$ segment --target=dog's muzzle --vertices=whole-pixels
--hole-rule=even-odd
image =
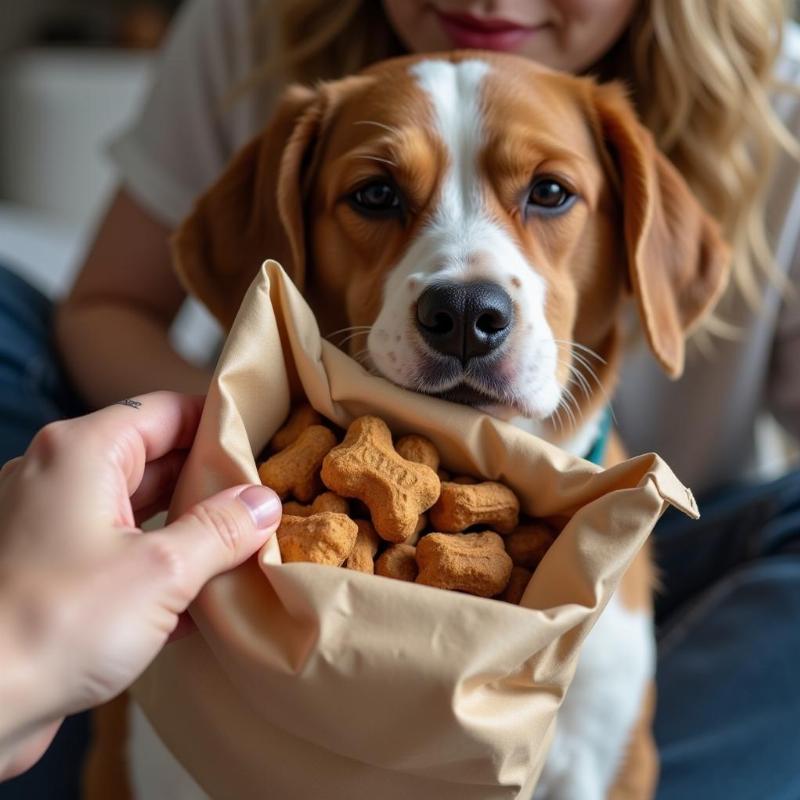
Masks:
[[[417,300],[416,325],[423,339],[436,353],[459,360],[465,370],[471,360],[487,356],[497,350],[507,338],[512,328],[514,315],[512,300],[506,291],[497,284],[489,282],[467,283],[437,283],[426,289]]]
[[[475,406],[495,404],[508,394],[508,388],[498,374],[498,367],[502,359],[501,347],[508,337],[514,325],[514,308],[511,298],[503,288],[492,282],[476,282],[466,283],[440,282],[430,286],[418,298],[416,310],[416,326],[421,337],[430,349],[428,356],[423,359],[422,380],[419,390],[456,402]]]

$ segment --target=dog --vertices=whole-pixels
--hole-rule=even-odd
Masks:
[[[273,257],[283,265],[315,311],[323,334],[350,333],[349,352],[367,368],[406,388],[480,408],[584,457],[599,443],[624,346],[624,330],[633,307],[653,355],[671,377],[681,375],[686,334],[713,305],[727,282],[729,252],[716,225],[638,121],[621,86],[558,73],[515,56],[470,51],[393,59],[348,78],[311,88],[293,87],[286,92],[267,128],[236,156],[222,176],[200,199],[173,239],[175,262],[186,287],[228,328],[262,260]],[[562,800],[653,796],[658,764],[650,732],[654,654],[651,596],[653,572],[646,549],[639,555],[585,643],[573,683],[560,710],[553,744],[535,796]],[[613,441],[603,457],[607,465],[623,456]]]

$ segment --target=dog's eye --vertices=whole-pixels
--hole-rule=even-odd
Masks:
[[[399,193],[392,183],[382,180],[376,180],[362,186],[351,195],[350,202],[356,210],[366,214],[382,216],[401,212],[401,205]]]
[[[530,213],[558,213],[567,210],[575,200],[576,195],[554,178],[544,177],[534,181],[529,192],[526,205]]]

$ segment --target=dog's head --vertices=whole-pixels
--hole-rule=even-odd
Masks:
[[[488,408],[496,413],[545,419],[553,414],[581,366],[583,347],[613,361],[625,299],[634,296],[645,335],[656,358],[672,377],[681,374],[686,332],[715,301],[726,281],[728,253],[716,226],[634,116],[621,88],[553,72],[524,59],[498,54],[455,53],[441,56],[402,58],[380,64],[357,76],[311,89],[289,89],[268,127],[237,156],[217,183],[202,197],[174,239],[178,269],[189,289],[227,326],[263,259],[277,258],[307,295],[325,332],[361,325],[349,346],[372,367],[399,385]]]

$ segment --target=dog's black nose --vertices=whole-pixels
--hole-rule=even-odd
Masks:
[[[435,350],[445,355],[456,357],[465,364],[471,358],[486,355],[500,346],[511,330],[513,318],[513,308],[511,298],[499,285],[488,282],[465,283],[441,283],[433,285],[422,293],[417,302],[417,326],[425,341]]]

